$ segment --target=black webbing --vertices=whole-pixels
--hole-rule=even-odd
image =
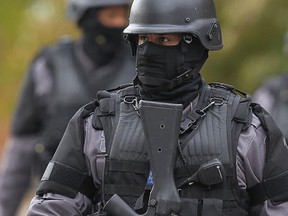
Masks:
[[[51,166],[50,172],[48,176],[43,175],[42,181],[43,181],[47,180],[56,182],[66,186],[76,191],[78,191],[85,195],[90,199],[92,200],[96,189],[95,188],[92,177],[80,171],[56,162],[50,162],[50,166]]]

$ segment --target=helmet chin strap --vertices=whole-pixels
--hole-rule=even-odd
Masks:
[[[136,55],[138,40],[138,35],[134,34],[124,34],[124,36],[123,37],[127,44],[128,42],[130,45],[131,50],[132,54],[132,56],[135,56]]]

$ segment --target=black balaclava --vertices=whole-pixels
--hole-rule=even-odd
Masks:
[[[97,17],[97,12],[100,10],[95,8],[88,11],[86,13],[83,17],[78,23],[79,27],[83,30],[83,36],[82,40],[85,53],[89,56],[89,57],[95,64],[99,66],[107,64],[114,56],[121,46],[123,42],[123,32],[124,28],[112,28],[106,27],[100,23]]]
[[[189,104],[192,100],[196,98],[199,92],[204,87],[204,82],[200,73],[200,70],[208,57],[208,50],[204,48],[198,39],[188,35],[186,35],[182,38],[189,37],[189,41],[183,38],[178,45],[172,46],[163,46],[147,41],[142,44],[137,46],[136,57],[136,68],[137,74],[134,80],[134,84],[139,86],[141,98],[147,100],[154,100],[175,103],[180,103],[185,106]]]

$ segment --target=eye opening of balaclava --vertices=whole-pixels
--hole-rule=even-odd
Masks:
[[[143,99],[180,103],[184,104],[194,99],[202,88],[204,84],[200,73],[200,70],[208,57],[208,51],[201,43],[199,39],[191,35],[184,35],[178,45],[172,46],[163,46],[147,41],[140,45],[137,45],[136,54],[136,76],[134,80],[135,85],[139,86],[140,94]]]
[[[107,27],[101,24],[98,19],[97,16],[98,11],[102,8],[89,8],[85,13],[82,18],[78,21],[78,25],[80,29],[81,29],[83,33],[82,40],[84,51],[88,56],[95,64],[99,66],[104,65],[111,61],[116,53],[120,50],[120,48],[123,43],[123,32],[124,28]]]

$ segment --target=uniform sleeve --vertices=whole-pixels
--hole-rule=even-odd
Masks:
[[[265,158],[266,150],[265,142],[266,136],[264,131],[258,118],[254,114],[251,125],[245,132],[240,134],[239,141],[237,149],[237,157],[236,161],[237,165],[237,173],[238,183],[241,188],[244,189],[248,188],[262,181],[265,162]],[[283,203],[276,206],[274,205],[268,200],[264,204],[262,208],[260,216],[279,216],[288,215],[288,202]]]
[[[48,193],[44,195],[40,197],[41,196],[35,196],[31,201],[29,210],[27,214],[27,216],[48,216],[46,215],[53,216],[78,216],[87,215],[90,213],[85,210],[90,208],[84,204],[87,203],[91,205],[91,203],[87,197],[86,197],[80,193],[77,194],[74,199],[51,193]]]
[[[80,109],[73,117],[70,121],[59,145],[51,161],[53,163],[61,164],[66,169],[61,171],[61,179],[57,178],[53,178],[54,168],[49,169],[49,164],[43,176],[40,184],[36,193],[38,194],[33,198],[28,211],[28,216],[53,215],[51,216],[66,215],[88,215],[92,210],[92,201],[82,193],[78,192],[82,190],[80,190],[71,185],[71,182],[75,180],[79,183],[83,176],[77,177],[80,172],[89,175],[93,174],[91,168],[90,163],[96,164],[95,159],[87,158],[88,156],[83,152],[86,146],[83,146],[85,142],[85,137],[89,135],[85,129],[85,124],[82,117],[83,109]],[[90,124],[90,129],[92,129],[92,125]],[[65,178],[69,175],[69,179]],[[75,173],[75,170],[80,171]],[[94,151],[93,148],[90,150]]]

